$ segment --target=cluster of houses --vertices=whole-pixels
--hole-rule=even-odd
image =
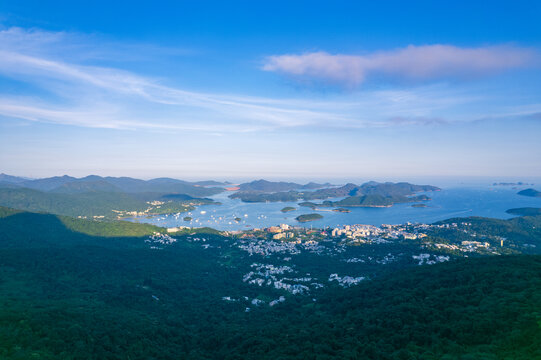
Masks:
[[[268,256],[274,254],[282,254],[297,255],[304,251],[320,255],[332,253],[339,253],[344,251],[344,245],[336,244],[335,248],[331,249],[328,247],[324,246],[318,241],[311,239],[302,239],[298,237],[291,241],[283,241],[269,240],[264,237],[257,237],[254,235],[248,236],[240,237],[235,244],[241,249],[247,252],[251,255],[255,255]]]
[[[328,280],[329,282],[334,281],[338,282],[339,285],[343,287],[347,287],[358,284],[360,282],[366,279],[364,278],[366,277],[360,277],[342,276],[344,277],[337,276],[339,275],[335,273],[330,275]]]
[[[419,255],[413,255],[412,258],[417,261],[418,261],[418,265],[432,265],[441,262],[449,261],[450,257],[448,256],[430,254],[426,253],[423,253]]]
[[[293,278],[287,277],[279,277],[278,275],[292,274],[297,273],[292,267],[286,266],[277,266],[270,264],[265,264],[255,263],[251,265],[252,270],[243,276],[243,282],[259,286],[268,286],[284,290],[294,295],[301,294],[306,294],[312,289],[322,288],[324,285],[316,282],[317,278],[312,278],[309,273],[302,277],[297,277]]]
[[[360,224],[354,225],[346,225],[341,228],[334,228],[331,232],[331,236],[336,237],[345,237],[348,239],[356,240],[359,242],[367,242],[371,239],[380,238],[384,238],[397,239],[401,238],[409,240],[419,239],[428,236],[420,230],[426,229],[426,224],[418,224],[414,225],[410,223],[403,225],[389,225],[385,224],[380,227],[369,225]]]
[[[144,241],[149,244],[151,249],[164,249],[159,245],[169,245],[177,241],[178,240],[172,237],[167,234],[157,233],[159,232],[155,232]]]

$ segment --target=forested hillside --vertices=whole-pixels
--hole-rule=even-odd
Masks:
[[[283,292],[285,301],[269,306],[269,301],[280,294],[280,290],[266,289],[241,281],[244,273],[258,257],[247,256],[231,245],[234,239],[216,234],[195,234],[189,231],[178,235],[167,245],[145,242],[149,236],[119,237],[124,231],[106,223],[69,219],[43,214],[32,214],[0,208],[0,358],[5,359],[217,359],[496,359],[532,359],[541,357],[541,256],[498,256],[469,258],[428,266],[404,267],[401,271],[389,270],[351,287],[328,286],[310,295],[293,295]],[[327,267],[337,261],[333,257],[299,256],[298,266]],[[157,229],[130,224],[139,236]],[[262,302],[262,306],[242,300],[243,296]],[[87,234],[106,234],[110,229],[115,237],[92,236]]]

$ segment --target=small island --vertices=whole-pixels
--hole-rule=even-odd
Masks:
[[[187,222],[192,221],[192,217],[187,216],[182,219],[185,221],[189,221]]]
[[[296,208],[288,206],[289,207],[283,207],[285,208],[281,209],[281,212],[286,213],[286,212],[295,211],[296,209]]]
[[[237,216],[234,220],[237,222],[240,222],[242,219],[238,217]]]
[[[317,204],[312,202],[302,202],[297,205],[304,207],[308,207],[314,209],[317,207]]]
[[[531,197],[541,197],[541,192],[532,188],[529,188],[518,192],[517,194],[519,195]]]
[[[346,213],[350,213],[351,211],[351,210],[344,208],[335,208],[337,209],[333,209],[332,211],[337,212]]]
[[[302,223],[317,220],[322,219],[323,217],[322,215],[315,213],[311,213],[313,214],[304,214],[297,217],[296,218],[297,221]]]
[[[421,204],[415,204],[411,205],[411,207],[418,208],[426,208],[426,204],[425,204],[419,203]]]
[[[515,215],[524,216],[534,216],[541,215],[541,208],[525,207],[521,208],[515,208],[506,210],[506,213]]]

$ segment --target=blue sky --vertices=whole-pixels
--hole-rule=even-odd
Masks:
[[[353,178],[396,179],[426,176],[541,176],[541,26],[541,4],[535,1],[450,3],[386,1],[284,2],[117,2],[5,1],[0,4],[0,172],[37,177],[68,173],[77,176],[92,174],[149,177],[166,176],[189,179],[266,177],[271,178]]]

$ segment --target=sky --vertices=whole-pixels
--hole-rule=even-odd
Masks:
[[[166,176],[185,179],[304,178],[332,179],[336,178],[395,179],[428,176],[541,177],[541,1],[470,1],[466,2],[402,1],[170,1],[5,1],[0,2],[0,172],[29,177],[43,177],[64,174],[83,176],[90,174],[147,178]]]

